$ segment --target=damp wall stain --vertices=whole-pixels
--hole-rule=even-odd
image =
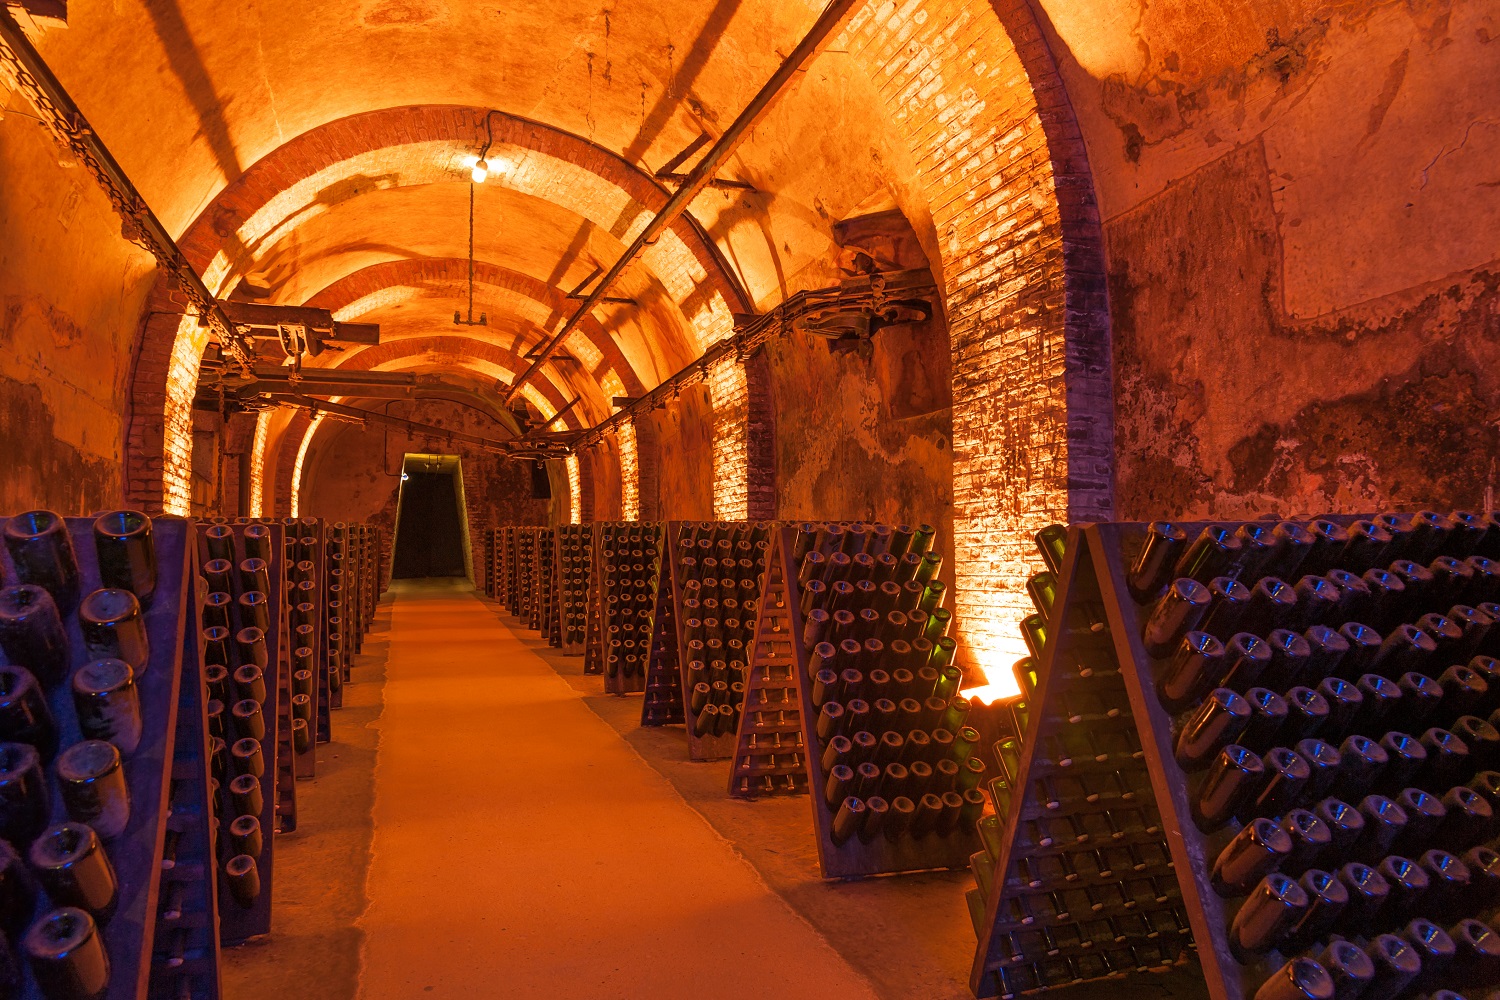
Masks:
[[[1117,407],[1118,507],[1122,518],[1235,517],[1322,511],[1356,512],[1388,507],[1492,508],[1500,447],[1500,261],[1312,319],[1289,318],[1280,307],[1283,262],[1264,150],[1255,142],[1214,162],[1139,208],[1108,223]]]

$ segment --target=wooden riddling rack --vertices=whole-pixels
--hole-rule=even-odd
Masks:
[[[691,760],[717,760],[733,756],[744,697],[773,525],[769,523],[676,521],[667,523],[667,571],[663,573],[664,598],[647,686],[647,699],[659,697],[661,724],[678,723],[686,725]]]
[[[123,831],[102,841],[118,882],[113,916],[102,926],[102,941],[109,963],[108,1000],[188,996],[211,999],[220,996],[215,884],[212,874],[212,816],[209,803],[207,719],[196,645],[196,591],[190,556],[194,535],[190,521],[160,517],[151,526],[157,565],[155,592],[143,615],[150,650],[147,664],[134,675],[143,719],[140,742],[123,760],[131,811]],[[102,586],[93,535],[94,518],[66,518],[64,522],[78,565],[81,598]],[[43,689],[57,733],[58,753],[83,739],[72,697],[69,678]],[[67,677],[91,659],[75,613],[61,614],[67,641]],[[8,950],[14,953],[20,980],[13,995],[21,1000],[44,998],[21,948],[21,937],[7,937]],[[49,758],[44,761],[51,801],[50,825],[69,819]],[[7,914],[6,925],[19,918],[23,931],[53,907],[40,888],[30,914]],[[19,576],[8,552],[0,548],[0,578],[13,585]],[[13,846],[24,859],[29,846],[17,836]],[[0,650],[0,662],[13,663]]]
[[[731,748],[729,795],[741,798],[802,793],[807,790],[806,745],[798,673],[780,544],[781,525],[773,531],[758,603],[742,708]]]
[[[320,518],[283,519],[290,642],[283,644],[284,680],[280,726],[280,755],[283,776],[307,780],[315,776],[316,743],[331,741],[329,673],[326,667],[331,632],[336,632],[343,619],[330,611],[327,591],[325,526]]]
[[[499,554],[498,550],[500,529],[488,528],[484,531],[482,582],[483,594],[494,600],[498,593],[498,584]]]
[[[501,604],[514,615],[520,615],[518,581],[519,570],[518,551],[518,535],[524,529],[509,527],[504,530],[502,551],[504,563]]]
[[[535,553],[537,528],[532,527],[516,528],[516,555],[517,565],[515,589],[515,597],[511,610],[514,615],[527,623],[531,621],[536,602],[536,590],[535,579],[537,567]]]
[[[205,629],[204,668],[211,696],[209,716],[213,749],[211,763],[219,804],[219,919],[222,944],[234,945],[270,932],[275,830],[283,819],[295,827],[295,784],[281,761],[279,696],[290,664],[282,655],[287,642],[286,529],[281,523],[214,525],[198,533],[198,569],[210,592],[228,580],[227,631],[219,635]],[[238,855],[229,849],[231,826],[240,816],[236,802],[256,804],[259,813],[250,813],[259,832],[260,848],[237,881],[257,888],[237,900],[225,866]],[[244,610],[242,597],[253,589],[240,567],[249,558],[262,558],[267,565],[266,618],[262,646],[239,640],[256,624]],[[241,701],[260,701],[259,737],[237,725],[232,710]],[[255,756],[260,759],[254,794],[237,798],[231,792],[231,781],[238,776],[255,772]],[[258,742],[258,754],[239,761],[232,749],[243,739]],[[225,558],[231,565],[226,573],[210,563]],[[235,675],[243,666],[249,674],[237,682]],[[278,815],[291,807],[289,816]]]
[[[790,672],[799,707],[803,762],[812,808],[821,870],[825,878],[843,878],[940,868],[965,868],[977,844],[976,823],[986,802],[978,788],[986,768],[962,732],[969,702],[959,695],[963,672],[951,663],[955,642],[946,635],[952,615],[941,613],[945,589],[937,577],[943,557],[932,545],[936,534],[928,527],[812,524],[781,528],[776,557],[780,564],[784,611],[793,666]],[[785,640],[774,639],[758,645],[753,672],[765,667],[785,671]],[[875,768],[868,776],[856,770],[846,782],[830,776],[835,766]],[[819,623],[814,611],[851,612]],[[746,719],[761,706],[747,693]],[[820,646],[810,641],[826,638],[853,645]],[[832,682],[817,676],[820,664],[834,671]],[[848,748],[832,742],[837,735],[852,740]],[[822,580],[828,588],[819,594],[811,581]]]
[[[555,600],[555,541],[553,528],[539,527],[534,530],[534,554],[532,607],[529,626],[550,641]]]
[[[654,633],[655,616],[660,594],[664,532],[661,522],[601,522],[595,560],[599,572],[600,630],[599,661],[605,674],[605,692],[620,695],[644,691]]]
[[[359,575],[350,556],[349,527],[345,522],[333,522],[327,526],[325,545],[325,576],[327,580],[327,648],[322,675],[319,679],[319,691],[327,693],[320,703],[320,730],[317,735],[321,738],[322,704],[330,710],[341,708],[343,703],[343,685],[349,678],[352,663],[353,643],[350,634],[358,625],[357,619],[360,589]]]
[[[657,591],[642,703],[641,726],[648,727],[684,724],[684,712],[679,661],[679,625],[673,606],[671,574],[664,566],[658,577]],[[667,526],[668,538],[672,535],[673,525],[669,522]]]
[[[558,568],[557,602],[561,649],[564,655],[583,655],[587,629],[589,589],[593,560],[593,530],[591,525],[562,525],[556,531],[556,557]]]
[[[1306,959],[1326,963],[1334,936],[1346,961],[1352,947],[1410,956],[1464,917],[1492,917],[1500,901],[1500,858],[1483,846],[1500,828],[1482,815],[1500,809],[1500,739],[1488,723],[1500,722],[1500,626],[1499,526],[1490,515],[1454,519],[1419,514],[1416,518],[1339,516],[1314,521],[1180,524],[1185,540],[1155,547],[1172,555],[1137,563],[1150,529],[1144,524],[1110,523],[1071,529],[1008,803],[1001,801],[1000,858],[970,984],[977,996],[995,996],[1132,973],[1196,958],[1212,1000],[1245,1000],[1291,967],[1317,979]],[[1292,909],[1274,928],[1298,919],[1298,895],[1330,875],[1347,888],[1371,883],[1351,864],[1386,865],[1388,902],[1373,908],[1353,903],[1343,914],[1288,936],[1272,931],[1270,951],[1241,936],[1275,894]],[[1065,845],[1056,833],[1102,811],[1147,868],[1037,867],[1042,857],[1082,860],[1091,844]],[[1206,741],[1210,768],[1179,765],[1179,733],[1210,734],[1207,694],[1218,685],[1237,694],[1213,696],[1250,716],[1249,728]],[[1254,855],[1242,851],[1253,828],[1274,840],[1296,833],[1292,855],[1269,851],[1243,882],[1257,887],[1215,889],[1215,866]],[[1157,610],[1155,593],[1179,574],[1217,583],[1204,616],[1184,604],[1162,603],[1151,656],[1142,632]],[[1065,775],[1078,750],[1109,755],[1097,778],[1117,801],[1087,801]],[[1243,632],[1280,651],[1266,661],[1236,657],[1232,671],[1213,646]],[[1404,895],[1420,870],[1438,883],[1460,868],[1471,878],[1468,890],[1436,885],[1415,899]],[[1221,793],[1227,824],[1195,821],[1195,807],[1209,786]],[[1239,553],[1199,548],[1178,564],[1178,555],[1207,532],[1236,535]],[[1430,967],[1419,992],[1462,982],[1461,964],[1448,967],[1456,982]],[[1385,977],[1365,995],[1408,996],[1412,985]],[[1329,766],[1341,755],[1329,778],[1297,779],[1308,760]],[[1360,737],[1378,741],[1393,754],[1381,765]],[[1191,628],[1205,655],[1192,655],[1179,634]],[[1231,762],[1247,769],[1242,787],[1228,780]],[[1406,824],[1384,822],[1396,814],[1375,792],[1393,799]],[[1254,590],[1249,602],[1227,582],[1231,577]],[[1015,928],[1017,913],[1032,917],[1023,937]],[[1405,926],[1405,940],[1373,936]],[[1351,813],[1370,821],[1351,835]],[[1337,841],[1320,846],[1335,817]],[[1455,728],[1468,755],[1453,755]],[[1135,793],[1123,814],[1118,789]],[[1168,609],[1185,611],[1174,629]]]
[[[584,669],[585,674],[603,675],[605,671],[605,630],[603,610],[604,576],[601,549],[603,530],[599,523],[591,524],[591,560],[589,570],[589,582],[586,595]]]

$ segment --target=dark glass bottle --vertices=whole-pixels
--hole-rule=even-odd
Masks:
[[[0,589],[0,645],[10,662],[26,666],[45,689],[51,689],[64,680],[69,664],[68,644],[57,605],[48,591],[36,585],[19,585]]]
[[[106,922],[114,912],[118,898],[118,884],[114,868],[96,831],[84,822],[67,822],[48,828],[31,844],[28,855],[32,869],[51,900],[58,905],[77,907],[88,912],[101,923]]]
[[[22,949],[28,959],[42,993],[49,1000],[95,1000],[104,996],[109,986],[110,965],[99,928],[88,912],[78,908],[65,906],[45,912],[28,930],[22,942]]]
[[[150,649],[146,623],[139,601],[130,591],[114,588],[106,588],[94,591],[84,598],[78,609],[78,618],[88,656],[92,659],[112,658],[124,660],[140,675],[149,667]]]
[[[141,739],[143,723],[139,692],[135,682],[135,674],[129,663],[121,659],[108,658],[91,661],[75,671],[72,681],[72,696],[80,728],[87,739],[106,741],[116,746],[122,755],[129,755],[135,751]]]
[[[1187,543],[1187,534],[1182,528],[1167,522],[1153,522],[1149,526],[1139,554],[1126,581],[1132,596],[1138,603],[1154,602],[1168,583],[1173,568],[1179,561]]]
[[[69,817],[77,822],[89,824],[104,840],[116,837],[126,830],[130,817],[131,803],[120,751],[113,744],[91,738],[74,744],[59,754],[55,767],[58,787]]]
[[[50,797],[40,755],[35,747],[22,743],[0,743],[0,838],[21,849],[27,846],[47,825],[50,814]]]
[[[49,761],[56,752],[58,743],[58,729],[44,693],[34,675],[22,666],[0,666],[0,741],[31,744],[38,750],[44,761]]]
[[[61,613],[68,614],[76,607],[79,596],[79,571],[66,520],[52,511],[36,510],[14,516],[6,521],[3,530],[4,541],[13,561],[19,582],[24,585],[35,585],[48,591]]]

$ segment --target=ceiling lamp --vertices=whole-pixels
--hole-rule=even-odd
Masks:
[[[472,181],[477,184],[486,182],[489,170],[489,163],[485,158],[480,157],[473,166],[471,173]]]

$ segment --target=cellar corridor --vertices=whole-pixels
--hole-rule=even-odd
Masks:
[[[367,853],[344,822],[349,849],[308,852],[300,846],[285,851],[285,879],[296,883],[303,859],[316,857],[317,884],[343,894],[368,863],[365,912],[357,919],[359,1000],[418,997],[663,998],[715,997],[874,998],[870,988],[812,927],[766,886],[749,864],[548,665],[478,599],[465,579],[396,582],[382,607],[385,677],[373,776],[373,837]],[[349,940],[298,948],[299,929],[330,926],[310,914],[288,917],[274,949],[250,946],[225,952],[230,985],[297,989],[307,998],[349,997],[349,977],[324,976],[334,951],[352,952]],[[319,760],[341,759],[350,733],[343,713],[335,717],[335,740]],[[322,906],[309,892],[278,892],[278,904]],[[350,686],[362,703],[379,683]]]

